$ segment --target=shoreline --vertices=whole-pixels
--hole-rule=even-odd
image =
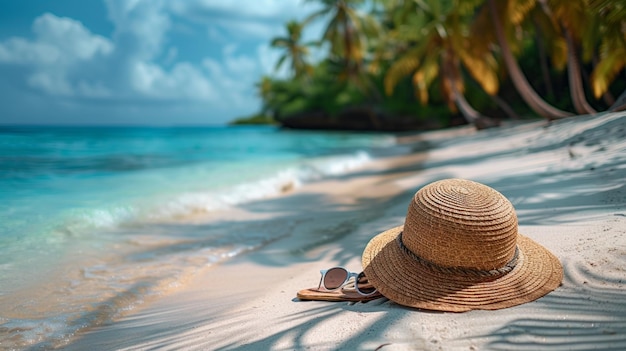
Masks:
[[[103,349],[158,349],[162,350],[253,349],[291,350],[379,349],[384,350],[424,349],[465,350],[513,348],[527,350],[550,346],[556,349],[574,345],[615,349],[626,347],[626,227],[626,190],[622,180],[626,178],[624,128],[626,112],[591,117],[582,116],[547,125],[536,122],[477,132],[465,129],[421,133],[404,140],[418,149],[425,142],[434,147],[406,155],[380,159],[352,173],[325,181],[308,184],[281,196],[250,203],[225,216],[222,220],[242,220],[261,216],[269,226],[284,222],[290,234],[263,247],[206,269],[182,286],[140,306],[111,323],[83,332],[67,345],[60,345],[63,350]],[[430,312],[402,307],[384,298],[365,303],[303,302],[295,298],[296,291],[318,285],[320,270],[340,264],[352,271],[361,271],[360,254],[370,238],[386,229],[402,224],[410,198],[422,186],[435,180],[453,177],[472,179],[491,186],[508,197],[516,208],[521,233],[542,244],[556,255],[564,265],[566,277],[561,288],[534,302],[497,311],[472,311],[460,314]]]

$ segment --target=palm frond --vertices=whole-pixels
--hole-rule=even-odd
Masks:
[[[536,0],[507,0],[507,6],[506,13],[510,22],[514,25],[520,25],[524,20],[528,14],[536,5]]]
[[[384,78],[384,82],[385,92],[388,95],[392,95],[395,87],[401,79],[411,74],[419,68],[420,62],[416,55],[409,54],[405,54],[405,55],[393,63],[387,72]]]
[[[419,100],[421,104],[426,105],[428,101],[429,97],[428,89],[434,80],[438,76],[439,72],[439,67],[436,58],[430,56],[424,63],[418,71],[414,74],[412,78],[415,89],[416,96]]]
[[[287,59],[287,55],[285,54],[281,56],[277,62],[275,68],[275,70],[279,70],[280,68],[286,60]]]
[[[462,63],[471,76],[478,82],[485,92],[491,95],[497,94],[499,87],[499,79],[497,73],[497,62],[491,53],[486,53],[480,56],[476,56],[471,52],[466,50],[459,52]]]
[[[601,43],[600,50],[600,61],[594,69],[591,76],[592,85],[592,89],[595,97],[598,98],[607,91],[610,84],[614,80],[618,73],[626,67],[626,47],[620,47],[615,43],[616,39],[612,38],[607,38]]]
[[[271,41],[270,45],[273,47],[288,47],[290,43],[290,42],[288,39],[284,38],[275,38]]]

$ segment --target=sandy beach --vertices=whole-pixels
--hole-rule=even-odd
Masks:
[[[183,278],[165,294],[144,302],[112,322],[68,337],[69,343],[58,347],[65,350],[588,350],[625,350],[626,344],[626,112],[591,116],[580,116],[550,123],[539,121],[510,125],[482,131],[464,127],[403,137],[401,141],[415,151],[405,156],[383,157],[354,172],[331,180],[309,184],[273,198],[260,200],[220,214],[210,222],[186,224],[199,226],[242,221],[258,224],[259,230],[280,230],[288,234],[260,249],[199,270],[195,275]],[[404,307],[384,298],[365,303],[301,301],[295,297],[298,290],[318,285],[319,270],[339,265],[356,272],[361,271],[361,253],[370,239],[386,229],[403,224],[409,202],[415,192],[427,183],[446,178],[463,178],[481,182],[503,193],[515,206],[522,233],[549,249],[563,264],[565,275],[562,286],[544,297],[529,303],[500,310],[457,313],[431,312]]]

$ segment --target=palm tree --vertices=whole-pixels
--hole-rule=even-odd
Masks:
[[[561,28],[567,47],[567,56],[568,76],[571,98],[577,113],[582,114],[592,114],[597,112],[589,104],[586,98],[581,72],[582,68],[578,53],[579,45],[582,36],[588,29],[589,18],[590,14],[584,0],[552,0],[548,2],[545,0],[539,0],[543,10],[555,23],[557,27]]]
[[[567,45],[568,73],[571,97],[575,108],[577,112],[583,114],[596,112],[587,101],[583,85],[580,50],[582,53],[582,61],[591,62],[599,51],[601,59],[595,64],[595,68],[591,78],[591,87],[596,99],[607,93],[610,84],[616,76],[626,65],[626,35],[624,27],[626,20],[626,4],[609,0],[537,0],[546,14],[555,21],[557,26],[561,28]],[[614,99],[605,99],[611,104]]]
[[[375,35],[378,31],[378,26],[376,21],[371,17],[357,10],[357,7],[365,2],[364,0],[313,0],[321,3],[323,6],[320,10],[310,15],[305,21],[306,24],[321,17],[329,17],[322,39],[330,44],[330,58],[333,60],[338,60],[343,63],[343,78],[356,78],[363,73],[363,61],[366,55],[368,47],[368,37]]]
[[[497,64],[491,52],[471,45],[475,38],[469,38],[468,18],[474,11],[477,1],[456,1],[425,0],[417,2],[393,4],[399,14],[395,16],[398,26],[393,34],[400,39],[401,45],[407,46],[387,71],[384,81],[385,90],[388,95],[392,94],[399,80],[408,75],[412,75],[412,80],[417,97],[422,104],[427,104],[429,97],[429,88],[436,78],[440,77],[444,99],[452,111],[459,110],[468,123],[475,125],[479,128],[491,126],[492,122],[483,116],[470,105],[463,94],[465,88],[461,64],[488,94],[496,95],[499,85],[496,69]]]
[[[280,68],[286,60],[291,60],[291,69],[295,77],[298,78],[309,75],[312,71],[312,66],[306,62],[306,57],[309,53],[307,45],[311,45],[309,44],[302,45],[300,42],[304,25],[294,20],[287,22],[286,27],[288,35],[285,37],[280,37],[274,38],[271,42],[271,47],[284,48],[285,51],[276,64],[276,70],[280,69]]]
[[[526,78],[514,56],[509,43],[505,35],[505,30],[502,23],[501,18],[508,18],[523,17],[530,10],[529,1],[521,1],[517,4],[513,3],[512,6],[508,6],[512,0],[506,1],[500,1],[497,5],[495,0],[487,0],[487,6],[484,10],[489,11],[498,45],[506,67],[513,84],[520,95],[530,108],[540,115],[550,120],[571,116],[572,114],[568,112],[560,110],[549,104],[537,94]]]

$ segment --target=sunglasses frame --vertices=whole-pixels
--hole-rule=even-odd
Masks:
[[[350,282],[351,278],[355,277],[354,284],[354,290],[358,293],[363,296],[369,296],[375,294],[377,291],[376,287],[372,292],[368,293],[362,292],[358,287],[357,281],[362,277],[366,277],[365,276],[364,272],[359,273],[351,272],[344,267],[340,266],[336,266],[324,270],[320,270],[321,277],[320,282],[318,286],[318,290],[323,291],[333,291],[338,290],[346,286]],[[332,289],[327,288],[324,283],[325,277],[328,272],[335,269],[339,269],[345,272],[346,276],[345,280],[336,288]]]

